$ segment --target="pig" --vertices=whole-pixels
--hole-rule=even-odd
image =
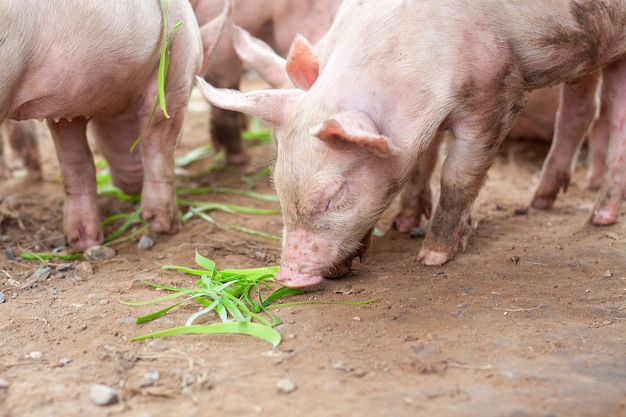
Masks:
[[[407,1],[345,0],[328,32],[315,49],[302,37],[296,37],[287,56],[286,69],[296,88],[265,90],[246,93],[213,87],[200,78],[196,81],[206,99],[215,106],[252,114],[274,125],[277,149],[273,180],[281,206],[284,225],[282,255],[275,281],[289,287],[305,287],[349,273],[353,258],[367,256],[374,225],[414,173],[420,157],[432,147],[439,133],[449,128],[455,138],[442,168],[441,194],[417,259],[427,265],[442,265],[469,242],[471,208],[502,143],[532,90],[581,79],[603,68],[611,126],[610,154],[619,135],[625,111],[626,3],[620,0],[531,0],[523,2],[500,0],[439,0]]]
[[[430,218],[432,210],[432,193],[430,185],[431,177],[438,158],[438,151],[442,138],[440,134],[429,150],[420,157],[415,171],[410,180],[405,186],[400,199],[400,209],[392,221],[392,228],[402,232],[407,232],[420,225],[422,217]],[[507,137],[514,140],[525,139],[535,139],[550,142],[554,132],[555,115],[558,107],[560,88],[556,86],[532,91],[529,95],[528,102],[517,118]],[[260,39],[256,38],[244,29],[234,25],[232,31],[234,49],[244,64],[252,68],[271,86],[275,88],[291,86],[286,69],[285,59],[275,53],[271,46]],[[599,165],[603,165],[603,161],[594,154],[596,162],[590,168],[589,180],[595,182]]]
[[[342,0],[237,0],[234,4],[234,10],[231,18],[233,22],[268,43],[281,55],[285,56],[296,33],[304,35],[312,42],[318,41],[330,26]],[[241,132],[246,129],[246,121],[241,113],[226,110],[213,106],[211,110],[210,125],[210,135],[213,146],[218,151],[223,149],[227,165],[245,166],[251,158],[244,148],[241,139]],[[243,67],[232,46],[232,33],[229,25],[227,25],[204,73],[204,79],[216,86],[226,88],[238,88],[243,74]],[[221,2],[214,0],[190,0],[199,23],[203,24],[216,16],[221,11]]]
[[[199,29],[192,9],[187,0],[168,0],[168,11],[164,18],[161,1],[134,0],[106,2],[92,0],[61,0],[54,2],[15,0],[0,0],[3,24],[0,28],[0,64],[3,76],[0,86],[0,120],[45,119],[54,141],[66,197],[64,207],[64,230],[69,246],[78,251],[102,243],[103,235],[98,212],[94,163],[86,138],[86,127],[88,122],[94,132],[97,145],[110,166],[113,183],[126,193],[141,193],[142,217],[149,222],[154,232],[174,233],[180,228],[174,192],[174,151],[185,115],[194,75],[200,73],[231,9],[228,1],[220,18]],[[169,65],[164,92],[169,116],[156,110],[159,65],[163,36],[169,37]],[[131,150],[133,143],[141,136],[137,150]],[[181,26],[173,29],[181,21]]]
[[[34,121],[28,120],[19,122],[7,119],[4,123],[11,148],[12,148],[14,155],[21,159],[23,167],[26,171],[28,177],[34,179],[40,179],[42,175],[41,160],[37,145],[36,130]],[[9,178],[9,170],[3,155],[3,149],[2,126],[0,126],[0,178]]]

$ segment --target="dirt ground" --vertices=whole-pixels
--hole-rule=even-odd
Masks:
[[[16,212],[20,219],[5,217],[1,225],[0,288],[6,300],[0,304],[0,417],[105,416],[417,416],[626,416],[626,212],[615,226],[595,228],[586,223],[595,194],[584,189],[585,164],[578,168],[571,188],[550,211],[515,212],[528,206],[547,147],[546,143],[516,142],[505,144],[474,209],[475,231],[467,250],[443,267],[424,267],[414,259],[423,240],[388,230],[393,210],[385,215],[378,226],[386,235],[376,238],[368,260],[343,279],[331,281],[288,300],[349,301],[376,299],[364,306],[312,304],[283,308],[275,313],[285,322],[277,327],[284,339],[277,348],[252,337],[233,335],[189,335],[130,342],[129,337],[183,324],[198,306],[182,306],[153,322],[137,325],[134,319],[155,310],[155,306],[129,307],[117,300],[142,301],[161,295],[138,281],[145,279],[168,285],[194,287],[196,278],[160,268],[164,263],[194,267],[194,251],[215,260],[221,269],[276,265],[280,257],[280,242],[216,227],[198,218],[191,219],[176,236],[159,236],[151,251],[137,250],[137,240],[113,246],[118,255],[108,261],[73,261],[65,271],[55,271],[60,261],[48,261],[52,274],[28,289],[29,277],[40,263],[9,258],[6,250],[50,251],[44,241],[62,231],[62,191],[50,138],[43,137],[41,147],[45,160],[45,180],[39,183],[16,177],[0,184],[1,209]],[[184,153],[207,142],[206,108],[201,99],[194,99],[179,152]],[[281,215],[235,215],[216,212],[212,215],[220,222],[280,235]],[[219,168],[187,180],[201,186],[224,186],[247,189],[236,170]],[[254,207],[277,208],[277,204],[235,195],[212,193],[195,198]],[[122,399],[116,404],[98,407],[89,397],[95,382],[117,389]],[[104,195],[100,201],[103,214],[132,211],[134,206]],[[264,145],[249,148],[255,157],[251,168],[265,167],[272,151]],[[267,176],[254,180],[254,192],[273,193]],[[198,172],[214,163],[204,159],[191,167]]]

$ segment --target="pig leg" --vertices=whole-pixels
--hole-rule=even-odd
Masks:
[[[603,93],[606,97],[608,118],[610,123],[610,132],[603,181],[591,215],[590,222],[595,225],[610,225],[617,221],[621,204],[626,192],[626,65],[625,58],[606,67],[603,72],[604,88]]]
[[[211,111],[210,132],[212,144],[216,151],[222,150],[224,151],[227,164],[235,166],[241,166],[245,165],[249,162],[250,158],[248,154],[245,150],[241,138],[241,133],[247,128],[245,117],[242,113],[226,110],[211,106]],[[238,85],[234,87],[223,87],[226,88],[238,88]]]
[[[216,151],[224,150],[227,165],[242,166],[247,164],[250,159],[242,144],[241,134],[246,128],[246,119],[242,113],[226,110],[211,106],[210,133],[212,144]],[[221,40],[217,45],[210,62],[210,66],[205,76],[206,81],[217,87],[233,89],[239,89],[239,83],[243,73],[243,67],[232,46],[232,29],[227,25],[224,30]]]
[[[408,232],[411,228],[420,226],[421,216],[424,215],[429,220],[432,208],[432,193],[430,185],[430,180],[438,157],[442,134],[440,133],[437,138],[431,146],[420,158],[408,184],[405,185],[400,201],[400,211],[395,215],[392,223],[394,228],[401,232]]]
[[[534,208],[545,209],[552,207],[560,188],[564,193],[569,185],[576,154],[583,140],[589,131],[590,126],[597,114],[597,92],[600,79],[600,73],[596,72],[581,78],[577,84],[562,84],[560,101],[555,124],[555,135],[549,152],[544,162],[538,187],[531,204]]]
[[[42,174],[40,157],[37,145],[36,132],[35,125],[33,120],[19,121],[7,120],[8,134],[11,146],[15,154],[19,156],[22,160],[24,167],[27,171],[29,177],[34,178],[41,178]]]
[[[0,178],[8,178],[9,176],[9,170],[5,160],[4,153],[4,149],[3,128],[1,123],[0,125]]]
[[[417,259],[427,265],[441,265],[450,260],[459,248],[465,249],[471,232],[470,216],[473,203],[486,179],[488,170],[497,156],[498,148],[506,136],[507,128],[511,126],[517,113],[514,109],[522,108],[507,100],[503,102],[491,97],[486,97],[468,109],[477,115],[473,117],[465,117],[452,125],[453,140],[447,157],[442,166],[441,175],[441,189],[439,201],[428,231]],[[491,104],[493,110],[477,113],[477,109],[489,109]],[[494,110],[493,105],[500,105]]]
[[[139,137],[140,131],[137,127],[136,120],[102,119],[94,119],[91,123],[91,127],[94,132],[98,149],[107,162],[111,173],[112,183],[126,194],[137,194],[141,192],[143,181],[143,168],[141,154],[141,141],[139,146],[131,152],[131,148],[133,141]]]
[[[86,120],[81,118],[70,122],[63,120],[57,123],[48,120],[47,123],[54,141],[60,168],[66,198],[64,208],[64,231],[68,242],[71,247],[81,251],[103,242],[103,235],[99,219],[95,173],[95,168],[92,155],[86,140]]]
[[[602,95],[600,114],[594,122],[588,137],[589,159],[589,166],[587,176],[586,188],[593,190],[598,190],[601,185],[604,170],[610,132],[610,121],[607,114],[608,111],[605,97],[606,93]]]

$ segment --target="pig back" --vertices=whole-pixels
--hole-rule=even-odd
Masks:
[[[162,17],[159,2],[140,0],[126,1],[60,0],[53,2],[43,2],[32,0],[4,0],[4,6],[11,15],[3,16],[5,37],[9,52],[18,56],[18,64],[2,59],[0,65],[11,74],[18,66],[22,74],[12,81],[13,96],[8,98],[9,117],[19,119],[53,117],[71,117],[115,114],[131,105],[134,98],[139,97],[149,81],[149,77],[158,64],[160,54]],[[191,11],[185,0],[170,0],[171,22],[176,23],[185,7]]]

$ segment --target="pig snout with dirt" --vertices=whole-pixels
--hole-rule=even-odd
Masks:
[[[348,272],[353,257],[366,255],[373,226],[414,173],[419,157],[431,148],[440,131],[449,129],[455,137],[442,167],[440,199],[417,259],[433,266],[447,262],[459,248],[464,248],[470,235],[470,211],[500,145],[526,101],[528,91],[577,79],[608,65],[617,70],[625,66],[621,59],[626,52],[626,4],[622,1],[531,0],[524,2],[477,0],[470,3],[459,0],[390,1],[350,0],[344,2],[332,27],[314,52],[304,38],[296,38],[286,61],[287,71],[296,88],[243,93],[213,88],[200,79],[196,79],[208,101],[217,106],[253,114],[273,124],[278,147],[274,176],[275,188],[280,199],[284,223],[282,260],[276,280],[287,286],[299,287],[317,284],[324,278]],[[609,114],[613,123],[624,110],[623,96],[618,82],[607,101],[616,103]],[[611,71],[617,76],[604,78],[605,83],[615,83],[619,71]]]
[[[218,36],[229,12],[229,2],[220,19],[203,27],[202,36],[188,0],[168,0],[167,27],[165,27],[160,0],[136,0],[103,2],[94,0],[43,2],[19,0],[0,0],[3,24],[0,28],[0,64],[3,76],[0,86],[0,120],[46,119],[55,145],[65,192],[64,229],[68,243],[80,251],[103,242],[103,235],[98,212],[94,163],[86,138],[87,122],[93,130],[98,148],[109,164],[114,184],[127,193],[142,193],[142,214],[155,232],[174,233],[180,228],[174,193],[174,151],[185,115],[194,75],[200,73],[203,60],[216,40],[208,36]],[[169,119],[160,111],[152,112],[157,102],[159,62],[164,38],[169,39],[169,65],[164,91]],[[131,151],[132,145],[141,136],[137,149]]]
[[[286,55],[292,40],[297,33],[304,35],[312,42],[318,41],[330,26],[342,0],[237,0],[233,6],[232,22],[242,27],[257,37],[267,42],[282,56]],[[226,162],[231,165],[246,165],[249,161],[249,156],[242,145],[241,132],[246,129],[246,122],[242,113],[212,107],[210,121],[210,136],[215,149],[224,151]],[[213,85],[218,87],[238,89],[244,69],[240,60],[233,49],[231,27],[227,25],[204,73],[204,78]],[[210,20],[220,12],[222,2],[218,0],[190,0],[200,24]]]
[[[20,159],[28,177],[34,179],[40,179],[42,175],[41,162],[40,156],[37,144],[35,122],[31,120],[21,121],[6,120],[3,124],[6,130],[10,146],[13,152],[14,156]],[[3,153],[3,126],[0,124],[0,178],[5,178],[9,177],[9,169]]]

